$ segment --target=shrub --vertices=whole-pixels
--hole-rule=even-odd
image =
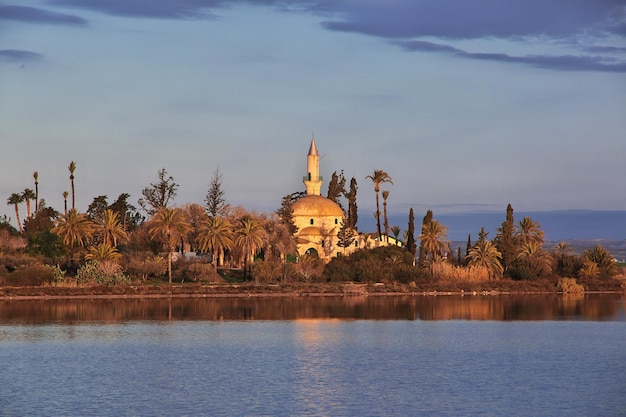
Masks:
[[[89,261],[79,268],[76,274],[76,281],[80,284],[94,283],[108,285],[126,284],[130,282],[129,278],[123,274],[120,266],[112,262],[104,262],[100,263],[96,261]]]
[[[147,278],[160,277],[167,273],[167,259],[161,256],[144,254],[137,254],[129,257],[124,263],[126,268],[126,272],[131,276],[139,278],[145,281]]]
[[[40,264],[40,261],[36,258],[24,253],[16,252],[17,253],[3,254],[0,255],[0,265],[4,266],[8,272],[17,271],[15,270],[23,269],[29,266]]]
[[[6,276],[3,280],[5,285],[14,286],[39,286],[51,282],[53,278],[52,273],[47,266],[40,264],[34,264],[16,270]]]
[[[574,278],[560,278],[557,285],[558,290],[566,294],[584,294],[585,291],[583,286],[580,284],[578,284]]]
[[[384,246],[373,249],[360,249],[348,256],[342,256],[334,258],[326,265],[323,274],[327,281],[339,282],[346,281],[352,281],[368,283],[386,281],[399,281],[405,283],[411,282],[421,276],[421,272],[419,268],[413,267],[413,256],[406,250],[396,246]]]
[[[49,265],[47,266],[52,274],[52,278],[51,282],[58,284],[64,282],[65,280],[65,275],[66,271],[64,271],[60,268],[58,264],[56,265]]]
[[[185,275],[190,279],[196,281],[215,281],[218,277],[212,264],[200,261],[191,261],[186,265],[185,270]]]
[[[26,243],[24,239],[20,236],[9,232],[9,230],[4,229],[0,229],[0,249],[11,250],[16,250],[21,249],[26,247]]]
[[[277,282],[282,275],[282,263],[274,261],[256,261],[251,267],[251,273],[254,280],[258,283],[264,283]]]

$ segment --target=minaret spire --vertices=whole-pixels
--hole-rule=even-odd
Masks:
[[[307,157],[307,168],[308,174],[303,178],[306,189],[306,195],[320,195],[321,191],[322,179],[319,175],[319,154],[316,145],[315,140],[313,135],[312,138],[311,143]]]
[[[314,136],[313,134],[310,147],[308,155],[319,155],[317,149]]]

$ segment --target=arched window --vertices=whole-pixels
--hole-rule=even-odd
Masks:
[[[314,220],[312,217],[310,220],[310,225],[313,225],[314,224]]]

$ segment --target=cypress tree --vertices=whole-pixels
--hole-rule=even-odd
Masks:
[[[504,270],[504,274],[510,276],[512,267],[516,257],[518,249],[514,235],[515,224],[514,221],[513,209],[510,203],[509,203],[506,210],[506,219],[497,230],[498,232],[494,240],[496,248],[499,250],[502,255],[502,265]]]
[[[414,234],[415,234],[414,213],[413,208],[410,208],[407,235],[406,247],[409,252],[413,257],[414,260],[415,258],[417,247]]]
[[[358,219],[356,198],[357,194],[357,180],[353,177],[350,183],[350,191],[344,194],[348,201],[348,205],[347,222],[349,227],[357,230],[356,226]]]
[[[346,194],[345,186],[346,180],[344,177],[343,172],[338,176],[336,171],[332,175],[330,183],[329,181],[328,189],[327,198],[333,201],[339,205],[343,209],[340,199],[341,196]]]
[[[482,242],[486,241],[486,239],[489,233],[484,230],[484,227],[481,227],[481,229],[478,235],[479,239],[478,238],[478,242]]]

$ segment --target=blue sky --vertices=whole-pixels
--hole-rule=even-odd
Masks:
[[[517,211],[538,211],[568,209],[626,210],[626,2],[611,0],[334,0],[254,1],[232,0],[0,0],[0,199],[33,186],[32,172],[39,171],[40,193],[48,204],[62,211],[62,192],[69,189],[68,164],[76,161],[77,208],[83,212],[96,195],[108,195],[110,203],[122,192],[129,192],[133,204],[163,166],[180,186],[176,204],[202,203],[215,170],[219,165],[229,203],[260,211],[274,211],[284,195],[304,189],[301,179],[306,172],[306,155],[313,132],[322,157],[321,174],[328,180],[335,169],[357,179],[360,217],[371,217],[375,207],[372,185],[365,177],[378,168],[391,174],[389,212],[406,214],[411,206],[420,217],[428,208],[440,213],[504,210],[509,201]],[[14,218],[13,208],[2,203],[0,213]]]

